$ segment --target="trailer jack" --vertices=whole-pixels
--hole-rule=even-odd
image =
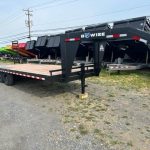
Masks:
[[[81,94],[79,94],[79,98],[81,99],[85,99],[88,98],[88,93],[85,92],[85,87],[87,87],[85,84],[85,64],[81,64],[81,75],[80,73],[81,78],[80,76],[81,82]]]

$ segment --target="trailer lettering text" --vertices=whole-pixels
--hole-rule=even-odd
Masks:
[[[101,37],[105,36],[105,32],[100,32],[102,33],[85,33],[81,35],[81,38],[88,38]]]

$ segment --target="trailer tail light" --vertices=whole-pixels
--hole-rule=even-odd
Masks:
[[[135,40],[139,41],[141,38],[138,36],[133,36],[132,39]]]
[[[127,34],[114,34],[110,35],[107,35],[106,38],[116,38],[127,37]]]
[[[139,36],[133,36],[132,39],[133,40],[142,42],[146,44],[147,44],[148,41],[144,39],[143,39]]]
[[[68,38],[64,40],[66,41],[64,42],[69,42],[76,41],[80,41],[80,38]]]
[[[120,34],[113,34],[113,38],[119,38],[120,36]]]

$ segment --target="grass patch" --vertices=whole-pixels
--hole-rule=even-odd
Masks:
[[[142,89],[149,89],[150,87],[150,72],[142,71],[141,70],[135,71],[130,71],[126,72],[122,71],[120,75],[114,74],[113,74],[109,76],[107,71],[106,70],[102,70],[100,76],[98,77],[93,77],[89,78],[90,81],[95,83],[98,84],[109,85],[107,86],[119,85],[124,89],[128,89],[130,86],[130,88],[139,89],[139,90]],[[111,97],[115,96],[110,94],[109,96]]]
[[[122,144],[121,142],[116,140],[113,140],[109,142],[111,143],[109,144],[113,145]]]
[[[0,59],[0,63],[13,64],[14,62],[10,60],[2,59]]]
[[[94,128],[94,134],[98,135],[101,139],[102,138],[106,137],[106,136],[101,130],[96,128],[95,130]]]
[[[94,133],[97,134],[101,133],[102,132],[98,129],[94,129]]]
[[[65,115],[63,119],[63,122],[66,123],[64,124],[69,123],[73,121],[71,116],[67,115]]]

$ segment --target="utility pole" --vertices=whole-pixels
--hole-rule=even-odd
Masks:
[[[27,21],[26,19],[25,23],[28,28],[29,34],[28,32],[28,37],[31,41],[31,32],[32,22],[31,18],[32,14],[33,10],[32,12],[29,8],[25,10],[22,11],[25,11],[26,17],[27,15]]]

